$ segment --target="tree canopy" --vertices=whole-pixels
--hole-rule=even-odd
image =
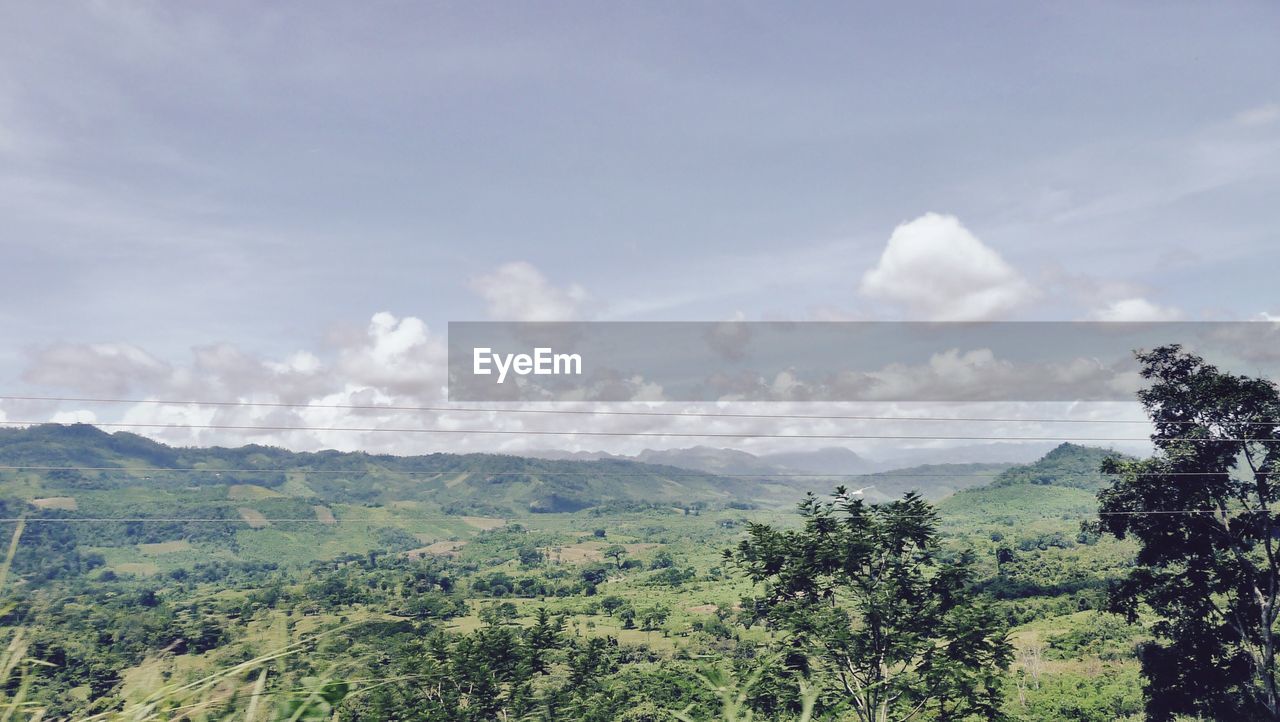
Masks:
[[[935,719],[997,718],[1001,698],[999,675],[1010,664],[1012,651],[1003,628],[987,606],[973,596],[968,555],[945,559],[939,547],[936,514],[919,496],[909,493],[898,501],[872,506],[840,487],[830,502],[810,495],[800,506],[804,526],[797,530],[780,530],[764,524],[750,524],[747,538],[725,555],[765,588],[763,595],[743,605],[752,615],[788,633],[792,648],[814,667],[808,671],[830,679],[855,717],[866,722],[887,722],[914,719],[930,711]]]
[[[1154,641],[1141,650],[1149,719],[1167,720],[1179,715],[1203,715],[1218,719],[1280,719],[1280,696],[1277,692],[1275,630],[1280,580],[1276,554],[1280,525],[1275,509],[1280,492],[1275,479],[1280,437],[1280,397],[1271,381],[1226,373],[1174,344],[1138,354],[1144,378],[1151,384],[1138,395],[1154,426],[1154,456],[1144,460],[1112,460],[1103,469],[1119,476],[1113,486],[1100,493],[1099,527],[1105,532],[1137,540],[1140,549],[1131,572],[1112,592],[1112,607],[1136,622],[1146,609],[1154,613]]]

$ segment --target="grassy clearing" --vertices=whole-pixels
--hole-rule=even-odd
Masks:
[[[246,507],[238,507],[237,511],[243,520],[253,529],[262,529],[271,525],[268,519],[259,511]]]
[[[415,559],[419,559],[430,556],[453,557],[457,557],[467,542],[463,541],[440,541],[415,549],[410,550],[403,553],[407,557]]]
[[[108,566],[110,570],[119,575],[146,577],[154,576],[160,572],[160,566],[152,562],[124,562]]]
[[[152,555],[165,554],[170,554],[188,551],[192,549],[190,544],[186,539],[164,542],[139,544],[138,549],[144,554]]]
[[[32,499],[31,503],[35,506],[41,509],[48,509],[68,511],[76,511],[79,509],[76,498],[71,496],[57,496],[53,497],[48,497]]]
[[[275,498],[281,498],[286,495],[279,492],[259,485],[251,484],[234,484],[227,487],[227,494],[229,499],[235,501],[248,501]]]
[[[461,516],[463,522],[472,527],[484,531],[500,528],[508,524],[505,519],[491,517],[471,516]]]
[[[331,509],[322,505],[316,505],[312,507],[315,513],[317,521],[326,525],[332,525],[337,523],[337,520]]]

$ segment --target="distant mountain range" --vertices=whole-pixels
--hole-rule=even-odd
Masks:
[[[860,474],[871,470],[876,467],[851,450],[836,447],[807,452],[782,453],[758,456],[741,450],[703,446],[696,446],[679,449],[647,449],[633,456],[612,454],[604,452],[568,452],[552,450],[529,452],[530,457],[563,460],[624,460],[664,465],[721,474],[779,475],[801,472],[836,475]]]
[[[180,496],[198,490],[202,499],[216,498],[217,487],[242,489],[222,494],[225,500],[250,487],[263,499],[291,499],[298,502],[384,506],[405,505],[445,513],[505,516],[534,512],[567,512],[614,505],[743,505],[788,507],[809,491],[825,494],[838,484],[865,489],[866,498],[877,502],[914,489],[933,501],[973,487],[1044,482],[1047,478],[1082,489],[1096,489],[1101,480],[1096,471],[1098,457],[1112,452],[1065,444],[1030,466],[1001,463],[934,463],[887,470],[844,447],[757,456],[743,451],[705,447],[645,451],[635,456],[546,452],[537,457],[439,453],[417,456],[374,455],[361,452],[296,452],[266,446],[176,448],[127,432],[109,434],[93,426],[78,424],[0,430],[0,465],[25,468],[0,473],[0,498],[103,497],[102,492],[123,490]]]
[[[529,452],[531,457],[561,460],[599,460],[604,459],[627,460],[666,465],[715,473],[734,474],[769,474],[808,473],[835,476],[865,474],[928,465],[966,464],[1011,465],[1036,461],[1055,446],[1051,443],[988,443],[929,449],[902,450],[878,459],[870,459],[844,447],[828,447],[815,450],[756,455],[740,450],[699,446],[677,449],[645,450],[633,456],[611,454],[604,452],[570,452],[550,450]]]

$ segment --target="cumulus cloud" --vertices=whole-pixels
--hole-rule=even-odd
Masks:
[[[97,417],[94,412],[87,410],[76,410],[74,411],[61,411],[54,414],[50,419],[51,423],[68,424],[91,424],[97,422]]]
[[[993,249],[985,244],[961,224],[955,216],[928,213],[894,229],[877,265],[865,273],[860,284],[860,292],[866,297],[901,304],[927,320],[946,321],[981,320],[1002,316],[1031,300],[1037,294],[1032,285]]]
[[[364,336],[355,343],[341,350],[336,372],[348,383],[357,387],[378,389],[393,395],[409,395],[421,398],[438,398],[442,396],[446,377],[447,349],[443,339],[433,334],[422,320],[415,317],[398,318],[384,311],[373,316]]]
[[[172,371],[169,366],[137,346],[121,343],[77,344],[61,343],[36,349],[31,363],[22,377],[28,383],[96,394],[124,394],[135,388],[144,387],[168,376]]]
[[[998,402],[1076,398],[1091,401],[1106,401],[1130,397],[1135,390],[1131,358],[1104,359],[1068,355],[1056,360],[1009,360],[986,348],[961,349],[953,348],[940,351],[919,362],[893,362],[876,368],[848,369],[833,373],[800,373],[791,368],[769,377],[748,372],[718,374],[706,380],[706,385],[720,392],[719,402],[769,401],[774,402],[899,402],[940,404]]]
[[[533,264],[519,261],[505,264],[491,272],[472,279],[471,286],[487,303],[489,315],[496,320],[548,322],[579,319],[588,295],[584,288],[576,284],[561,288],[554,285]]]
[[[1159,322],[1179,320],[1182,316],[1181,311],[1173,307],[1158,305],[1144,298],[1138,297],[1131,297],[1114,301],[1103,307],[1094,310],[1090,315],[1091,320],[1106,322]]]
[[[714,402],[672,402],[657,381],[634,375],[599,373],[588,378],[579,395],[559,399],[578,402],[574,410],[671,411],[685,416],[561,416],[467,409],[433,410],[359,409],[350,406],[450,407],[446,400],[447,352],[442,338],[417,317],[378,313],[361,327],[332,339],[329,347],[268,356],[225,343],[195,347],[186,361],[162,362],[141,349],[104,355],[108,358],[132,358],[138,368],[157,368],[128,392],[136,398],[301,404],[297,406],[208,405],[175,403],[96,404],[92,403],[5,402],[0,409],[0,420],[121,423],[174,426],[138,426],[130,429],[173,445],[238,445],[258,443],[303,450],[330,448],[409,454],[439,451],[521,453],[553,447],[569,450],[603,449],[634,454],[645,448],[669,448],[704,442],[763,452],[831,445],[831,439],[754,438],[750,435],[868,434],[965,434],[973,429],[963,422],[930,424],[926,430],[911,422],[767,418],[771,414],[857,414],[856,405],[833,403],[834,398],[862,399],[867,414],[927,414],[919,409],[904,412],[896,398],[956,398],[956,387],[973,390],[972,399],[990,399],[991,389],[1008,389],[1007,398],[1026,398],[1047,381],[1088,390],[1113,381],[1117,370],[1081,358],[1048,366],[1016,364],[984,348],[947,350],[914,364],[894,365],[840,378],[817,378],[797,369],[758,378],[753,374],[707,381],[739,404],[729,408]],[[858,453],[899,452],[903,446],[930,442],[868,439],[856,442]],[[525,436],[516,432],[576,430],[619,432],[620,436]],[[1067,432],[1029,422],[1000,430],[1040,436]],[[758,418],[693,416],[697,411],[763,414]],[[946,414],[1001,415],[982,404],[982,412],[944,406]],[[37,366],[50,356],[32,353],[30,376],[49,372]],[[500,431],[505,433],[416,433],[434,429]],[[725,434],[721,439],[692,441],[681,434]],[[627,399],[630,403],[595,404],[601,398]],[[1103,424],[1097,435],[1115,432]],[[1036,410],[1017,410],[1035,418]],[[239,428],[199,428],[210,425]]]

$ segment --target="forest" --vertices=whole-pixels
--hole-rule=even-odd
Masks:
[[[9,547],[0,575],[0,709],[6,719],[489,720],[954,720],[1279,719],[1273,638],[1277,609],[1275,456],[1280,404],[1272,382],[1229,374],[1174,346],[1141,355],[1148,386],[1138,397],[1153,421],[1155,454],[1145,459],[1066,442],[1031,464],[916,468],[878,474],[894,496],[864,499],[858,478],[744,478],[632,461],[580,461],[445,453],[408,457],[331,452],[308,454],[267,447],[178,448],[85,425],[46,425],[0,431],[0,533]]]

